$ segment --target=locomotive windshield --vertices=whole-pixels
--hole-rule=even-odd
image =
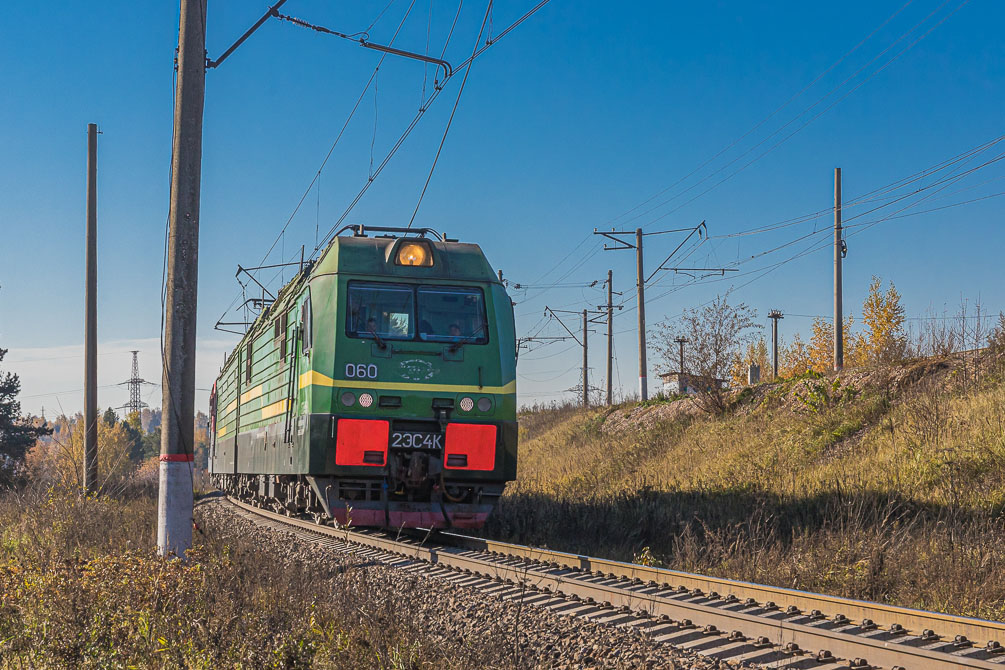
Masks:
[[[350,282],[348,289],[348,329],[350,336],[396,340],[419,340],[437,342],[462,342],[481,345],[488,341],[488,336],[483,294],[478,287],[414,286]]]
[[[412,289],[408,287],[369,285],[349,285],[349,330],[359,337],[373,337],[378,336],[383,339],[414,339],[414,294]]]
[[[487,343],[487,336],[482,293],[479,289],[447,287],[419,287],[417,291],[418,299],[419,331],[420,338],[424,340],[453,342],[461,339],[473,343]]]

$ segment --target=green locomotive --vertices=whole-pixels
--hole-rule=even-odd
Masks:
[[[359,526],[480,528],[508,482],[515,478],[517,450],[516,395],[516,344],[512,303],[479,247],[438,236],[434,231],[349,226],[337,235],[316,263],[305,266],[262,311],[224,365],[212,391],[210,471],[217,486],[228,493],[269,507]]]

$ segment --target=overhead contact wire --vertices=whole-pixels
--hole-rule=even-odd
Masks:
[[[442,85],[434,89],[426,103],[419,111],[405,130],[374,173],[373,177],[362,187],[360,191],[329,231],[312,253],[312,260],[324,246],[328,244],[332,236],[336,231],[365,193],[384,167],[396,153],[407,137],[418,123],[424,113],[443,89]],[[496,43],[507,33],[528,18],[550,0],[545,0],[532,9],[493,40],[492,44]],[[473,56],[458,66],[454,68],[451,74],[445,77],[444,83],[461,70],[469,66],[473,60],[492,45],[487,44],[475,52]]]
[[[411,229],[436,167],[456,112],[467,81],[471,71],[470,65],[465,70],[456,98],[430,169],[412,215],[406,228]],[[489,0],[483,21],[472,51],[472,56],[469,60],[469,64],[473,62],[474,55],[478,48],[493,4],[493,0]]]

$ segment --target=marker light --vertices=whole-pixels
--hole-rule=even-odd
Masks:
[[[469,397],[463,397],[460,401],[459,405],[462,411],[468,412],[472,410],[474,406],[474,401]]]
[[[402,243],[399,247],[396,258],[396,264],[404,266],[412,266],[429,267],[433,266],[433,259],[429,248],[426,243],[418,241],[410,241]]]
[[[478,399],[477,406],[480,412],[489,412],[492,408],[492,399],[485,397]]]
[[[350,392],[346,391],[341,394],[341,403],[347,407],[350,407],[355,404],[356,399],[354,394]]]
[[[360,405],[364,408],[369,408],[373,403],[373,396],[368,393],[362,393],[359,397],[359,401]]]

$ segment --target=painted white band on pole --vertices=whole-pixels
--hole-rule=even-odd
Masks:
[[[192,544],[193,510],[193,498],[192,465],[191,456],[181,455],[177,457],[163,456],[159,466],[158,527],[157,547],[159,556],[176,556],[184,558],[183,554]]]

